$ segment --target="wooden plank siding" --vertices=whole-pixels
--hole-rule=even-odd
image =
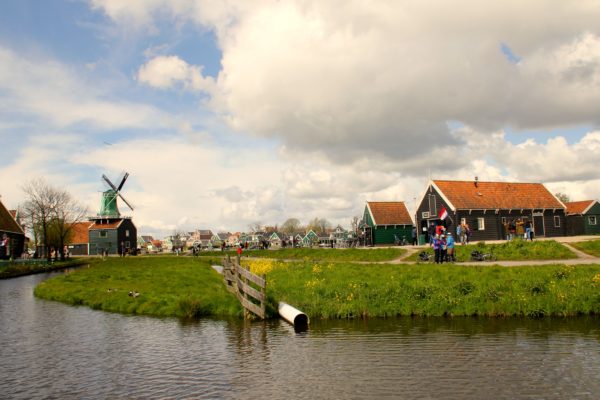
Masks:
[[[543,214],[544,232],[545,237],[566,236],[566,218],[564,209],[468,209],[461,209],[453,210],[441,194],[437,192],[436,188],[430,185],[422,199],[416,211],[416,221],[418,233],[423,234],[423,227],[427,228],[430,223],[439,221],[438,216],[443,207],[447,209],[449,216],[442,222],[448,231],[455,235],[457,224],[461,223],[463,217],[470,228],[470,241],[485,241],[506,239],[503,224],[503,218],[508,221],[520,219],[534,221],[533,215],[539,213]],[[478,229],[478,218],[483,218],[484,226],[483,230]],[[555,226],[554,216],[558,217],[559,227]],[[540,228],[535,230],[539,232]]]

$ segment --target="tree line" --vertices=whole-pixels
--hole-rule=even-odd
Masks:
[[[71,240],[74,233],[74,224],[86,220],[87,209],[72,197],[66,190],[54,187],[41,179],[35,179],[22,186],[25,196],[25,202],[20,206],[26,231],[31,232],[35,251],[39,257],[45,257],[49,262],[53,252],[55,258],[64,260],[66,256],[65,245]]]

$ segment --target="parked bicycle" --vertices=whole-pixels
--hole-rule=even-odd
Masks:
[[[419,257],[419,261],[424,262],[433,262],[434,258],[434,254],[430,253],[426,251],[422,251],[418,256]]]
[[[394,244],[396,245],[405,246],[403,245],[408,245],[408,242],[405,236],[399,237],[398,235],[394,235]]]
[[[471,253],[471,260],[474,261],[496,261],[497,259],[496,255],[491,250],[489,253],[485,253],[475,250]]]

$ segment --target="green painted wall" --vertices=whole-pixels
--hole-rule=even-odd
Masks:
[[[97,255],[101,253],[101,249],[107,250],[109,254],[118,254],[118,233],[116,229],[108,229],[104,231],[107,232],[106,237],[99,237],[101,230],[92,230],[89,232],[90,250],[90,255]]]
[[[595,203],[593,207],[589,210],[587,214],[584,215],[584,228],[585,234],[592,235],[596,234],[600,234],[600,203]],[[596,221],[596,225],[589,225],[589,216],[595,217]]]
[[[385,244],[394,244],[395,239],[394,235],[397,235],[400,239],[403,235],[405,237],[407,242],[410,243],[412,239],[412,225],[398,225],[396,226],[378,226],[373,229],[373,237],[374,245]]]

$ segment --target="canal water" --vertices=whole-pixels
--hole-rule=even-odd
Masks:
[[[152,398],[265,399],[556,399],[592,399],[600,397],[600,318],[523,320],[519,319],[394,319],[359,321],[312,321],[309,332],[297,333],[286,323],[278,321],[248,323],[243,321],[204,320],[193,322],[113,314],[36,299],[32,292],[36,284],[51,275],[47,274],[0,281],[0,398],[17,399],[148,399]]]

